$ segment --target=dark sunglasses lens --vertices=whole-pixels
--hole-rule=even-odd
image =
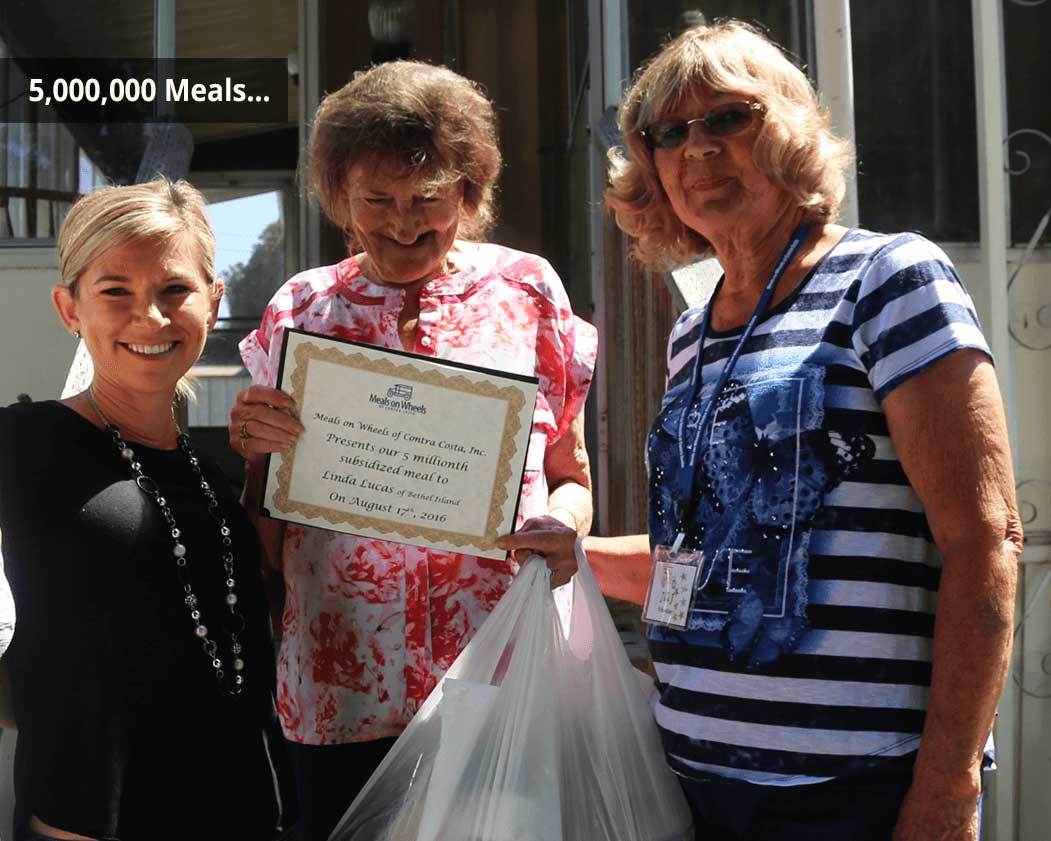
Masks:
[[[746,105],[731,105],[721,109],[717,109],[712,112],[709,119],[705,121],[709,132],[716,136],[725,136],[732,135],[744,130],[751,124],[753,117],[753,109]]]
[[[653,126],[647,130],[647,134],[650,138],[653,146],[659,148],[672,148],[678,146],[687,138],[689,127],[683,122],[676,123],[666,123]]]

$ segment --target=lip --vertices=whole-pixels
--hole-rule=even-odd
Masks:
[[[408,250],[417,248],[430,240],[433,236],[434,231],[428,231],[417,236],[415,240],[410,243],[403,243],[394,237],[386,236],[385,238],[393,245],[399,248]]]
[[[697,191],[703,191],[716,189],[730,182],[732,178],[726,177],[721,178],[701,178],[693,180],[689,184],[689,189]]]

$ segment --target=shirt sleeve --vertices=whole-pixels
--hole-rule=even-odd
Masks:
[[[681,314],[674,325],[669,336],[666,355],[667,369],[665,391],[678,386],[691,377],[693,368],[697,360],[698,349],[702,336],[703,321],[707,303],[703,307],[689,308]]]
[[[541,389],[554,417],[555,431],[547,443],[552,443],[563,435],[583,409],[593,377],[597,356],[597,332],[594,326],[574,314],[560,277],[546,261],[542,261],[542,279],[538,287],[547,301],[547,311],[538,324],[537,347],[537,373]]]
[[[852,339],[855,350],[866,370],[877,399],[882,400],[897,387],[950,353],[963,348],[976,348],[993,358],[985,339],[971,298],[950,261],[940,248],[920,236],[906,234],[895,238],[878,251],[858,279],[859,287],[853,316]]]
[[[247,335],[239,344],[242,359],[256,384],[275,388],[280,367],[283,330],[294,325],[293,315],[297,288],[301,285],[298,275],[289,280],[279,289],[265,309],[259,327]]]

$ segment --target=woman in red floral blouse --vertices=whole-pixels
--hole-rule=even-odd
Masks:
[[[275,388],[282,331],[290,327],[539,378],[518,521],[549,516],[586,535],[592,518],[589,466],[583,438],[583,408],[596,357],[596,330],[573,314],[562,282],[545,259],[482,241],[493,220],[493,189],[501,164],[492,105],[474,84],[450,70],[414,62],[391,62],[371,69],[322,101],[313,129],[309,177],[326,215],[345,231],[351,256],[339,263],[293,276],[275,295],[257,328],[241,343],[242,356],[256,383],[238,397],[230,422],[231,442],[249,461],[248,506],[257,511],[264,454],[288,448],[302,427],[286,412],[292,399]],[[272,561],[283,569],[287,592],[278,669],[278,710],[297,770],[305,839],[325,839],[391,744],[509,586],[516,564],[341,534],[260,518],[258,524]]]

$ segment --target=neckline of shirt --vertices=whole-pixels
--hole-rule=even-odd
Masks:
[[[820,272],[828,259],[843,245],[854,238],[859,229],[851,226],[843,235],[818,261],[790,293],[775,306],[769,309],[757,323],[757,333],[759,327],[774,317],[782,314],[791,307],[816,275]],[[710,325],[705,338],[723,339],[738,336],[743,332],[745,325],[741,325],[725,330],[717,330]],[[710,300],[705,306],[710,305]]]
[[[93,423],[74,409],[57,400],[38,401],[38,405],[47,405],[56,407],[60,414],[64,414],[70,416],[82,426],[92,430],[109,441],[109,432]],[[144,450],[162,456],[178,456],[181,451],[177,446],[173,448],[156,448],[130,438],[125,441],[138,450]]]

